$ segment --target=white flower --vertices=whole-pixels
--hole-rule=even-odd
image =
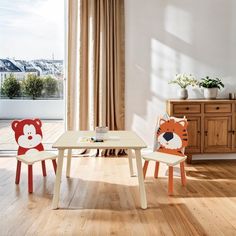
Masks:
[[[195,86],[199,83],[198,82],[191,74],[176,74],[175,79],[169,82],[169,83],[173,83],[177,84],[182,88],[187,88],[187,86],[192,85],[190,86]]]

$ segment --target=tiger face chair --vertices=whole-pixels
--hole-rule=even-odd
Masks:
[[[159,147],[158,151],[161,152],[180,156],[184,156],[184,150],[185,148],[188,144],[187,123],[186,119],[179,120],[179,121],[173,118],[172,118],[168,120],[160,119],[159,124],[159,128],[157,132],[157,142],[159,143]]]
[[[187,121],[185,117],[183,118],[167,117],[169,118],[161,118],[158,123],[158,128],[155,134],[155,148],[154,152],[147,154],[143,155],[143,159],[145,160],[143,170],[144,179],[145,178],[148,165],[151,160],[156,162],[155,167],[154,177],[158,179],[159,166],[159,162],[164,163],[168,165],[169,173],[168,180],[169,178],[168,191],[169,195],[173,195],[173,166],[180,164],[181,179],[182,185],[186,185],[186,179],[184,167],[184,161],[188,158],[184,155],[184,151],[188,144]]]

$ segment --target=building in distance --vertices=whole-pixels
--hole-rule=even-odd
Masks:
[[[29,60],[31,61],[21,60],[10,59],[6,58],[8,59],[0,59],[0,86],[1,86],[4,80],[12,74],[14,75],[17,80],[22,80],[26,78],[28,74],[34,74],[38,76],[42,76],[43,77],[49,75],[56,79],[61,80],[63,79],[63,60],[48,60],[44,59],[36,60]]]

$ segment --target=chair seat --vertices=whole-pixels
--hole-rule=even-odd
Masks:
[[[41,161],[47,160],[50,159],[52,160],[57,158],[57,155],[53,153],[45,151],[39,151],[41,152],[32,153],[34,154],[29,154],[21,155],[17,156],[17,160],[18,160],[26,164],[30,165],[36,162]]]
[[[169,166],[174,166],[186,160],[187,156],[181,156],[175,155],[159,152],[154,152],[150,153],[143,155],[143,159],[146,160],[151,160],[167,164]]]

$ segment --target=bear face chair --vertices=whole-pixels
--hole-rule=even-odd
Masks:
[[[184,186],[186,185],[186,179],[184,165],[184,161],[186,160],[187,156],[184,155],[184,150],[188,143],[187,124],[188,124],[186,118],[181,119],[173,117],[171,117],[166,120],[161,118],[158,123],[158,128],[155,134],[156,149],[154,152],[143,155],[143,159],[145,160],[143,168],[143,174],[145,179],[147,169],[148,167],[149,161],[156,161],[155,168],[154,177],[158,179],[159,164],[160,162],[168,165],[169,172],[168,177],[168,191],[169,195],[173,195],[173,166],[180,164],[181,181]]]
[[[56,162],[57,155],[49,152],[45,151],[42,143],[42,139],[43,137],[41,128],[43,123],[38,119],[25,119],[23,120],[16,120],[12,122],[11,126],[15,134],[15,139],[18,145],[19,145],[17,155],[17,162],[16,175],[15,184],[19,184],[20,180],[21,168],[21,164],[22,162],[28,165],[28,192],[31,193],[33,192],[33,163],[41,161],[42,167],[42,171],[44,178],[46,175],[46,169],[45,160],[51,159],[53,164],[54,171],[56,172],[57,165]]]

